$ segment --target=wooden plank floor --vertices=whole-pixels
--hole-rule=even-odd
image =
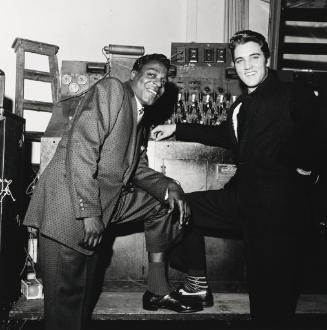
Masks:
[[[243,293],[214,293],[214,306],[197,313],[187,314],[181,314],[170,311],[162,310],[154,312],[142,310],[142,298],[143,292],[103,292],[100,297],[94,311],[93,316],[93,320],[196,320],[249,320],[249,304],[248,295]],[[43,300],[39,299],[33,300],[28,300],[21,298],[13,307],[10,313],[10,319],[43,320]],[[316,295],[302,295],[298,303],[297,314],[301,315],[318,316],[327,316],[327,295]]]

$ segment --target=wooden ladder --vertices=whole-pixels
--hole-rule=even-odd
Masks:
[[[13,43],[12,48],[14,48],[16,55],[16,81],[15,104],[15,114],[22,117],[25,109],[30,110],[48,112],[52,112],[54,103],[59,100],[59,92],[60,88],[59,81],[59,73],[57,55],[59,47],[55,45],[19,38],[16,38]],[[24,79],[51,83],[52,103],[34,100],[28,100],[24,98]],[[26,69],[25,66],[25,53],[28,52],[48,56],[49,64],[49,72]]]

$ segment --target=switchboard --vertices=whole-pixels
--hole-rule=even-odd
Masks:
[[[232,62],[231,54],[227,43],[172,43],[171,48],[171,61],[173,66],[170,73],[170,81],[175,85],[177,89],[175,106],[168,121],[174,123],[182,122],[197,123],[207,125],[218,125],[227,118],[227,114],[231,105],[241,92],[240,84],[235,72]]]

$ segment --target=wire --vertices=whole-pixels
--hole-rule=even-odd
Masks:
[[[9,187],[12,182],[12,180],[2,179],[0,178],[1,187],[0,194],[0,202],[1,204],[3,200],[6,195],[9,195],[11,197],[13,202],[17,201],[16,200],[13,196],[11,190],[10,192],[10,187]],[[6,186],[3,185],[5,184]]]
[[[26,254],[25,262],[21,271],[19,275],[20,275],[21,278],[25,270],[28,265],[29,262],[32,268],[33,272],[36,278],[36,273],[35,264],[33,259],[30,255],[26,248],[24,246],[24,250]],[[29,240],[32,240],[33,238],[32,233],[30,233],[29,236]],[[34,241],[33,244],[33,251],[35,250],[34,245]]]
[[[31,182],[27,187],[25,191],[26,196],[27,195],[31,195],[33,192],[35,187],[38,180],[39,174],[40,172],[38,171],[35,176]]]

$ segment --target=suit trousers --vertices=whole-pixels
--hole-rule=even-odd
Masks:
[[[90,256],[85,255],[50,238],[40,235],[40,262],[45,295],[44,310],[46,330],[87,330],[87,324],[90,320],[93,307],[96,290],[97,270],[99,256],[97,252]],[[167,213],[167,207],[142,189],[130,185],[128,188],[123,189],[111,222],[113,224],[126,223],[136,221],[140,221],[144,223],[146,245],[148,252],[165,252],[180,236],[181,231],[178,225],[178,221],[173,221],[172,215]]]
[[[153,253],[166,251],[180,239],[182,232],[176,217],[173,217],[173,214],[168,214],[168,204],[164,204],[159,201],[137,186],[131,184],[123,190],[116,209],[110,223],[115,225],[133,222],[144,222],[144,230],[146,247],[147,251]]]
[[[251,219],[244,219],[245,215],[240,209],[239,195],[237,189],[221,189],[223,190],[204,191],[187,194],[187,198],[190,204],[192,215],[192,222],[182,241],[172,250],[171,259],[171,266],[184,272],[190,269],[205,270],[205,245],[203,231],[207,234],[208,230],[225,233],[232,231],[242,232],[244,239],[247,280],[250,302],[250,310],[252,319],[259,321],[269,320],[278,322],[292,319],[294,315],[299,291],[299,267],[301,263],[301,237],[295,234],[287,234],[265,231],[259,233],[255,225],[251,226]]]
[[[40,234],[39,240],[40,248],[40,260],[41,272],[44,289],[44,308],[45,330],[87,330],[87,322],[89,322],[94,302],[93,291],[98,255],[96,254],[90,256],[85,255]]]

